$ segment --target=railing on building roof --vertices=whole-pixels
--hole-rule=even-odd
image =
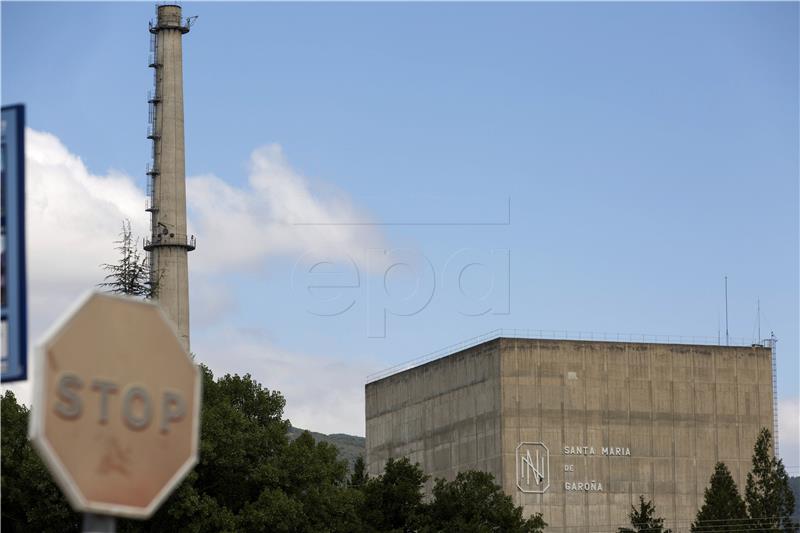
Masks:
[[[497,329],[486,333],[470,338],[390,367],[367,376],[367,382],[373,382],[436,360],[483,343],[500,338],[540,339],[549,340],[574,340],[637,343],[670,344],[703,345],[750,346],[758,343],[752,339],[740,338],[730,338],[726,345],[720,337],[636,334],[592,332],[577,332],[565,330],[503,329]]]

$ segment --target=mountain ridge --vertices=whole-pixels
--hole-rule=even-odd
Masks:
[[[300,436],[304,431],[308,431],[317,442],[326,442],[335,446],[339,451],[340,458],[347,460],[348,468],[351,469],[354,462],[359,456],[363,457],[365,450],[365,438],[342,433],[326,434],[300,428],[290,427],[288,433],[289,439],[293,440]]]

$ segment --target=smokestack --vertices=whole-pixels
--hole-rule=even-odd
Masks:
[[[175,325],[184,347],[189,350],[188,252],[196,249],[194,236],[187,236],[186,219],[185,169],[182,61],[182,36],[189,31],[190,21],[182,19],[181,7],[177,5],[160,5],[156,7],[157,17],[155,23],[151,22],[150,66],[154,71],[154,88],[149,97],[149,115],[148,136],[152,141],[152,161],[148,168],[148,201],[146,209],[151,215],[151,236],[143,246],[150,255],[151,280],[155,288],[154,297]]]

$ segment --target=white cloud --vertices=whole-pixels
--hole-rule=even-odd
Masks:
[[[289,166],[280,146],[274,144],[255,149],[251,155],[249,184],[239,189],[212,175],[187,179],[190,226],[200,237],[199,249],[191,255],[190,266],[198,274],[217,274],[260,266],[267,257],[286,255],[298,257],[336,259],[362,256],[367,249],[383,246],[381,236],[372,226],[344,225],[340,222],[367,221],[367,217],[352,205],[344,194],[331,193],[323,197],[316,196],[305,178]],[[42,319],[52,320],[77,294],[95,286],[103,277],[102,263],[115,261],[116,254],[112,242],[118,238],[122,219],[130,219],[135,235],[148,235],[149,218],[144,211],[145,195],[130,176],[112,171],[104,175],[92,174],[78,156],[71,153],[55,135],[28,129],[26,137],[28,274],[29,278],[32,320],[38,327]],[[216,290],[208,292],[218,301],[224,300]]]
[[[100,265],[117,259],[113,241],[117,240],[123,219],[130,219],[135,234],[144,235],[147,230],[147,220],[143,211],[145,198],[143,191],[137,188],[132,178],[113,171],[105,175],[95,175],[90,172],[80,158],[70,152],[55,135],[26,129],[26,195],[27,255],[31,333],[35,337],[82,292],[92,288],[104,278],[104,272]]]
[[[250,374],[270,390],[280,391],[286,399],[285,417],[289,418],[294,426],[324,433],[346,433],[364,436],[365,431],[364,386],[366,375],[379,369],[374,362],[355,360],[342,361],[334,358],[315,356],[290,351],[275,346],[262,331],[229,328],[214,335],[213,339],[197,342],[199,354],[209,354],[201,360],[219,377],[225,373]]]
[[[381,235],[369,223],[369,218],[353,206],[343,194],[330,193],[324,197],[315,196],[306,178],[290,167],[279,145],[272,144],[257,149],[251,154],[249,182],[246,188],[237,188],[214,176],[201,176],[188,179],[188,200],[193,230],[201,236],[201,244],[191,266],[203,272],[215,272],[231,268],[258,267],[267,256],[284,255],[304,256],[311,259],[332,259],[363,258],[366,249],[383,247]]]
[[[193,315],[196,324],[220,324],[220,335],[207,342],[198,353],[219,355],[208,358],[215,372],[251,373],[271,388],[283,391],[287,399],[287,414],[296,425],[319,431],[364,433],[363,376],[370,371],[364,365],[291,352],[267,342],[258,336],[241,337],[223,319],[236,306],[224,276],[231,271],[259,267],[267,257],[281,255],[333,258],[357,257],[369,248],[381,246],[381,236],[371,228],[337,223],[367,220],[342,194],[315,195],[308,181],[289,166],[279,146],[269,145],[252,152],[248,187],[237,188],[214,176],[188,178],[189,224],[200,236],[199,250],[191,255]],[[112,242],[117,239],[122,219],[130,219],[134,234],[142,236],[148,233],[149,218],[144,211],[145,196],[132,177],[112,171],[102,175],[93,174],[55,135],[28,129],[26,133],[27,243],[30,338],[32,342],[84,291],[94,288],[105,274],[100,265],[117,259]],[[30,403],[30,382],[10,386],[24,403]],[[296,222],[313,222],[318,224],[297,226]]]
[[[26,129],[26,236],[28,288],[29,352],[46,328],[81,294],[103,280],[104,274],[101,264],[114,261],[116,253],[113,243],[117,239],[124,219],[130,219],[134,233],[144,235],[148,222],[143,215],[144,193],[137,188],[132,178],[113,171],[105,175],[92,174],[78,156],[73,154],[52,134]],[[29,403],[31,391],[29,381],[8,386],[22,402]],[[29,375],[32,371],[33,362],[30,358]]]

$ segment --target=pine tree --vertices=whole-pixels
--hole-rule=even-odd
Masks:
[[[740,528],[747,523],[748,516],[745,504],[727,467],[724,463],[718,462],[711,477],[709,487],[705,488],[704,503],[691,527],[692,533],[726,532]]]
[[[745,499],[751,523],[754,529],[760,531],[794,533],[798,531],[798,524],[794,522],[791,517],[794,511],[795,500],[789,484],[789,479],[784,467],[783,462],[772,454],[772,437],[770,431],[765,428],[760,432],[755,444],[752,462],[752,471],[748,473],[745,492]]]
[[[369,531],[396,532],[409,532],[418,530],[418,524],[426,511],[423,502],[423,485],[429,479],[418,463],[411,463],[408,458],[404,457],[399,459],[389,458],[385,465],[383,474],[369,479],[361,489],[364,495],[362,514],[362,518]]]
[[[619,528],[617,533],[672,533],[670,529],[665,529],[663,525],[663,518],[657,517],[655,511],[655,507],[652,501],[645,501],[643,496],[640,496],[640,503],[638,511],[633,505],[629,517],[633,528]]]
[[[147,257],[142,257],[138,249],[138,239],[133,237],[129,219],[122,222],[122,230],[120,234],[120,240],[114,241],[120,254],[120,260],[115,264],[106,263],[101,265],[108,273],[98,286],[105,288],[111,293],[152,298],[157,294],[157,281],[152,281]]]
[[[362,456],[358,456],[353,465],[353,471],[350,477],[349,481],[349,485],[353,487],[360,487],[364,485],[368,480],[368,476],[366,472],[366,467],[365,462]]]

